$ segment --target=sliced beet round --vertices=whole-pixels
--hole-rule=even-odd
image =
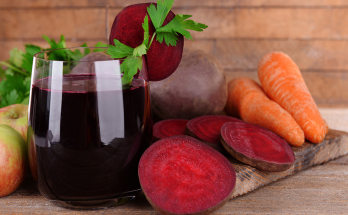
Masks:
[[[136,4],[126,7],[116,16],[112,26],[109,38],[109,43],[114,45],[114,39],[118,40],[122,43],[133,48],[135,48],[142,44],[144,37],[144,32],[142,25],[147,12],[147,8],[152,3],[146,3],[142,4]],[[151,81],[157,81],[165,79],[173,73],[178,67],[182,57],[184,42],[183,36],[180,33],[176,46],[167,46],[165,42],[159,43],[155,38],[147,54],[147,63],[149,79]],[[165,20],[163,25],[167,24],[176,16],[171,10]],[[150,40],[155,30],[155,29],[149,16],[149,22]]]
[[[225,151],[224,150],[220,140],[220,132],[221,128],[225,123],[230,122],[237,122],[242,120],[233,117],[221,115],[207,115],[205,116],[197,117],[189,121],[186,126],[186,134],[190,136],[194,137],[198,139],[217,150],[221,152]]]
[[[138,172],[141,186],[146,197],[155,210],[161,214],[208,214],[222,206],[230,199],[236,182],[236,173],[230,162],[221,154],[210,147],[191,137],[182,135],[162,139],[156,142],[147,149],[140,159]]]
[[[181,119],[169,119],[167,120],[163,120],[158,122],[153,125],[153,136],[155,141],[168,137],[176,135],[183,135],[185,134],[186,126],[189,120]]]
[[[264,171],[275,172],[285,171],[290,168],[296,159],[292,149],[286,141],[274,133],[266,129],[259,126],[244,122],[231,122],[223,125],[221,129],[221,142],[228,152],[239,161]]]

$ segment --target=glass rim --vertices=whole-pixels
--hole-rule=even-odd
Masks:
[[[33,55],[35,56],[32,56],[38,60],[41,60],[53,62],[53,61],[60,62],[96,62],[100,61],[100,62],[104,61],[108,61],[121,60],[119,59],[111,58],[111,56],[109,60],[96,60],[92,61],[88,60],[81,60],[77,61],[71,60],[70,61],[54,60],[46,59],[38,56],[41,54],[44,54],[50,52],[50,51],[63,50],[83,49],[105,49],[105,50],[109,47],[73,47],[67,48],[69,47],[65,48],[50,49],[39,52]]]

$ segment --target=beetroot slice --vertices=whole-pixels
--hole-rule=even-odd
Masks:
[[[223,125],[221,129],[221,142],[228,152],[234,157],[241,162],[262,170],[272,172],[277,172],[284,171],[290,168],[295,161],[295,156],[289,144],[283,139],[274,133],[266,129],[259,126],[244,122],[231,122]]]
[[[153,125],[153,136],[155,140],[157,140],[168,137],[176,135],[183,135],[185,134],[186,124],[187,124],[189,120],[181,119],[169,119],[167,120],[163,120],[158,122]]]
[[[138,172],[140,184],[147,199],[157,212],[164,214],[205,214],[210,213],[215,210],[224,205],[230,198],[236,182],[236,174],[230,162],[221,154],[210,147],[191,137],[183,135],[179,135],[162,139],[156,142],[146,150],[140,160]]]
[[[114,45],[114,39],[118,40],[122,43],[131,47],[135,48],[142,44],[144,36],[144,31],[142,27],[147,10],[147,8],[152,3],[145,3],[143,4],[136,4],[126,7],[121,11],[117,15],[112,26],[109,38],[109,43]],[[155,38],[147,54],[147,68],[150,81],[157,81],[165,79],[173,73],[178,67],[182,57],[183,52],[184,40],[183,36],[180,34],[176,46],[167,46],[165,42],[159,43]],[[163,25],[167,24],[176,16],[171,10],[165,20]],[[149,16],[149,22],[150,40],[155,30],[155,29]]]
[[[219,151],[223,151],[223,146],[221,145],[220,136],[220,132],[221,128],[225,123],[230,122],[235,122],[242,121],[238,119],[233,117],[221,115],[207,115],[205,116],[197,117],[191,120],[187,123],[186,130],[186,134],[190,136],[194,137],[202,141],[215,149]]]

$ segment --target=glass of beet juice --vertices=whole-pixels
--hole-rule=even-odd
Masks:
[[[150,97],[147,71],[144,58],[142,68],[132,80],[131,84],[122,84],[121,64],[122,60],[111,59],[105,52],[107,48],[73,48],[71,49],[50,50],[36,54],[34,58],[29,109],[29,127],[28,132],[30,165],[34,179],[37,179],[38,188],[41,194],[56,204],[65,207],[80,209],[88,209],[101,208],[122,203],[132,198],[139,193],[141,189],[138,178],[138,163],[141,156],[152,140],[152,122],[150,106]],[[61,55],[71,56],[71,61],[60,61]]]

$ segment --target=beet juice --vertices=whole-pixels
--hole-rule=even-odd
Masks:
[[[138,163],[141,156],[150,143],[152,136],[152,124],[148,84],[141,79],[134,79],[131,85],[125,87],[120,84],[119,78],[106,76],[97,76],[93,74],[83,74],[81,75],[65,75],[59,79],[50,77],[37,80],[32,87],[30,106],[29,124],[34,130],[35,138],[38,178],[38,187],[43,196],[51,200],[80,203],[87,201],[89,205],[94,201],[126,197],[134,195],[140,191],[138,176]]]

